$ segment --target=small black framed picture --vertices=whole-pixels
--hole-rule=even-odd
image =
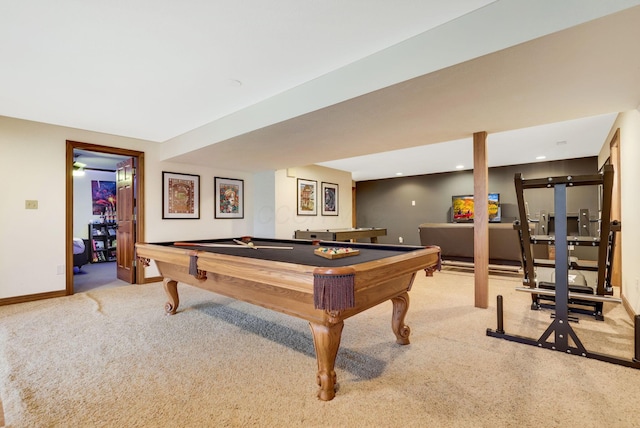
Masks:
[[[321,214],[325,216],[338,216],[338,206],[339,202],[338,197],[338,184],[323,182],[321,184],[322,203],[322,207]]]
[[[221,219],[239,219],[244,218],[244,181],[241,179],[214,177],[215,201],[214,217]]]

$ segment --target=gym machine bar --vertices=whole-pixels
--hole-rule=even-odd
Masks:
[[[533,258],[530,246],[531,238],[528,227],[524,201],[523,190],[529,188],[554,188],[554,207],[556,214],[555,293],[555,318],[538,340],[521,336],[506,334],[504,330],[503,309],[503,296],[497,296],[497,331],[487,328],[486,335],[528,345],[536,346],[633,368],[640,369],[640,315],[634,318],[634,358],[629,360],[603,354],[587,351],[569,323],[569,300],[573,294],[569,292],[568,275],[568,253],[566,195],[567,188],[576,185],[594,185],[603,184],[604,189],[602,219],[610,219],[611,193],[613,168],[606,166],[604,175],[553,177],[545,179],[523,180],[521,175],[517,173],[515,182],[521,221],[519,232],[524,239],[523,257],[529,261],[525,266],[525,283],[530,286],[526,290],[534,296],[544,291],[534,286]],[[599,273],[597,295],[581,295],[580,298],[593,300],[597,298],[603,301],[616,301],[617,299],[604,295],[604,270]],[[610,221],[602,221],[600,241],[604,241],[603,236],[608,238],[612,229]],[[605,257],[599,257],[600,261],[607,259],[607,264],[611,261]],[[599,250],[608,249],[602,244]],[[548,340],[554,334],[553,341]],[[568,339],[573,341],[573,347]],[[545,290],[545,295],[550,291]]]
[[[634,316],[634,357],[630,360],[620,358],[604,354],[601,354],[587,351],[583,354],[576,354],[588,358],[637,369],[640,369],[640,315]],[[516,335],[506,334],[504,330],[503,307],[503,295],[497,295],[497,324],[498,328],[494,330],[487,328],[486,335],[492,337],[504,339],[508,341],[539,347],[544,347],[548,349],[559,350],[551,346],[547,343],[542,343],[538,340],[522,336]]]

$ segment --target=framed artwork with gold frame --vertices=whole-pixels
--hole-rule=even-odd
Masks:
[[[297,181],[297,215],[317,215],[317,181],[298,178]]]
[[[200,176],[196,175],[170,172],[163,172],[163,210],[162,219],[200,219]]]

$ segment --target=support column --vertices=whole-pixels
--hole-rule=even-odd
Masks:
[[[478,132],[473,134],[474,162],[474,261],[475,283],[475,307],[482,308],[488,308],[488,275],[489,253],[488,216],[488,172],[487,149],[486,144],[487,136],[487,132]]]

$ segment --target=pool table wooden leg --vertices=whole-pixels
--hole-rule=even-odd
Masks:
[[[409,344],[410,328],[404,324],[405,317],[408,311],[409,303],[409,296],[407,292],[391,299],[393,304],[392,323],[392,329],[396,337],[396,343],[403,345]]]
[[[177,281],[173,280],[169,278],[165,278],[163,281],[164,289],[168,298],[168,300],[165,305],[165,311],[167,315],[173,315],[175,314],[179,304],[179,298],[177,288]]]
[[[324,325],[309,323],[312,332],[318,365],[317,382],[320,388],[318,392],[318,399],[325,401],[332,400],[335,396],[335,392],[337,381],[335,370],[335,362],[341,339],[341,335],[344,324],[343,320],[337,323]]]

